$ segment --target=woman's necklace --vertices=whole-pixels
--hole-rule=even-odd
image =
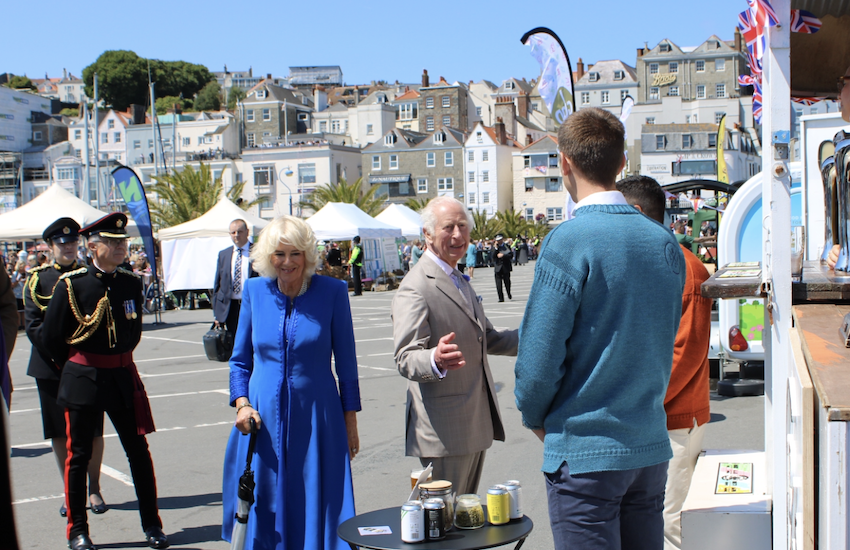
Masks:
[[[310,278],[304,280],[298,293],[296,297],[299,297],[306,293],[310,285]],[[280,292],[286,294],[283,288],[282,288],[280,280],[278,278],[277,284]]]

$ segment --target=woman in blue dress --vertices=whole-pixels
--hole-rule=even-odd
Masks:
[[[314,274],[318,259],[316,239],[309,225],[297,217],[281,216],[265,227],[251,253],[254,269],[262,276],[245,281],[237,334],[230,363],[230,404],[237,409],[237,419],[226,449],[223,482],[223,539],[230,541],[238,499],[238,480],[244,469],[248,445],[249,417],[260,426],[252,466],[256,476],[255,503],[249,515],[246,550],[341,550],[349,548],[337,535],[338,524],[355,515],[350,460],[360,451],[355,412],[361,410],[354,338],[347,286],[343,281]],[[338,385],[331,370],[332,353]]]

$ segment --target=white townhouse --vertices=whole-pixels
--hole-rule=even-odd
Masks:
[[[496,212],[513,208],[513,191],[512,154],[519,149],[519,144],[506,135],[505,124],[499,121],[491,128],[478,121],[464,144],[464,202],[469,210],[485,213],[487,218],[492,218]]]

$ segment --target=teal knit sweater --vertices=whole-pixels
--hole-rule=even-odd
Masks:
[[[664,462],[672,458],[663,403],[671,371],[674,343],[681,314],[682,295],[686,274],[683,256],[673,233],[627,205],[590,205],[577,209],[573,220],[561,224],[546,237],[535,270],[534,281],[520,329],[520,340],[515,372],[516,378],[515,397],[525,425],[530,428],[545,428],[543,472],[553,473],[566,461],[571,474],[636,469]]]

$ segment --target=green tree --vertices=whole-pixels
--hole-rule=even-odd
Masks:
[[[79,115],[79,109],[68,108],[60,110],[60,115],[77,118]]]
[[[238,102],[242,101],[246,96],[246,92],[242,88],[236,87],[232,87],[229,91],[227,100],[227,104],[226,108],[229,110],[235,110],[237,106]]]
[[[502,230],[501,222],[496,218],[487,218],[486,212],[476,211],[472,211],[473,223],[473,227],[470,235],[472,240],[491,239]]]
[[[219,111],[221,107],[221,86],[214,80],[207,83],[201,91],[197,95],[194,100],[194,108],[198,111]]]
[[[413,197],[408,199],[405,203],[407,207],[419,213],[428,203],[430,199],[426,198],[417,198]]]
[[[528,223],[519,212],[515,212],[507,209],[506,210],[496,212],[495,217],[501,224],[501,230],[505,236],[513,238],[517,235],[522,235],[526,233],[529,225]]]
[[[379,186],[371,186],[366,193],[362,193],[362,177],[349,185],[345,179],[340,178],[339,182],[319,187],[299,203],[301,209],[309,209],[317,212],[329,202],[338,202],[354,204],[371,216],[377,215],[384,207],[384,197],[375,197],[375,193]]]
[[[34,91],[38,89],[27,76],[12,76],[7,83],[3,85],[12,89],[29,89]]]
[[[213,180],[209,165],[200,162],[200,167],[197,171],[190,165],[186,165],[183,171],[154,176],[155,184],[151,190],[157,194],[158,200],[150,198],[149,202],[153,223],[160,228],[174,226],[199,217],[205,213],[219,201],[223,188],[221,176]],[[237,182],[226,194],[227,198],[236,203],[244,210],[259,203],[261,199],[250,201],[240,200],[244,187],[244,182]]]
[[[182,111],[191,111],[193,108],[193,104],[191,99],[187,99],[171,96],[156,98],[156,112],[158,116],[166,114],[172,111],[175,104],[179,104]]]
[[[202,90],[209,82],[214,81],[213,75],[205,66],[182,61],[172,61],[150,60],[152,78],[156,85],[156,95],[161,96],[182,96],[186,98],[192,98]]]

